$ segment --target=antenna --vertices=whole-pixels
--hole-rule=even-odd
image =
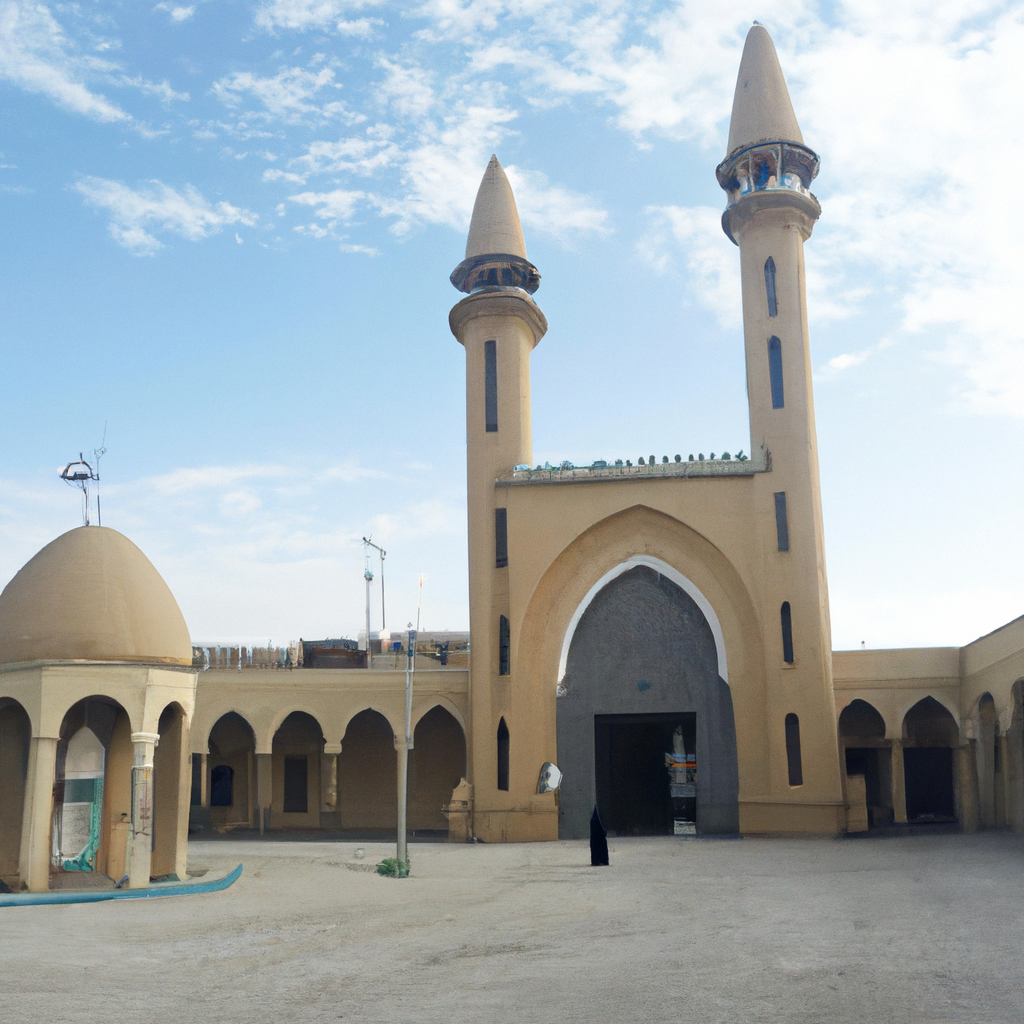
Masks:
[[[70,462],[59,471],[60,477],[70,485],[79,487],[83,493],[83,517],[85,526],[89,526],[91,509],[89,497],[89,482],[100,482],[99,468],[99,461],[107,451],[105,445],[106,425],[105,421],[103,436],[100,447],[92,450],[93,465],[84,460],[84,453],[80,452],[80,460]],[[97,487],[96,501],[97,505],[97,524],[102,525],[101,520],[100,499]]]

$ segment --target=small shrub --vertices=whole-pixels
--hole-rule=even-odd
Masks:
[[[403,862],[393,857],[384,859],[376,865],[376,870],[378,874],[386,877],[399,878],[405,878],[409,876],[410,872],[410,863],[408,859]]]

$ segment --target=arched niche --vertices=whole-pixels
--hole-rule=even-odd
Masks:
[[[922,824],[956,821],[955,786],[954,782],[955,750],[959,743],[959,729],[953,715],[933,696],[925,696],[906,712],[903,722],[903,755],[907,818],[908,822]]]
[[[210,820],[215,827],[253,825],[253,808],[255,793],[255,734],[249,722],[241,715],[233,711],[221,716],[213,726],[208,737],[207,785],[210,796]]]
[[[676,808],[664,755],[673,751],[673,735],[680,727],[686,739],[686,753],[696,755],[696,827],[699,832],[730,833],[738,831],[738,782],[736,737],[730,688],[720,673],[719,639],[698,601],[666,574],[642,563],[614,575],[591,599],[574,630],[557,705],[558,762],[564,776],[559,802],[559,831],[562,838],[588,837],[591,812],[596,802],[607,827],[617,832],[646,834],[672,832]]]
[[[466,743],[461,725],[447,709],[436,704],[419,719],[414,732],[414,744],[409,756],[408,825],[410,829],[447,831],[448,825],[443,809],[451,800],[452,793],[466,772]]]
[[[3,697],[0,701],[0,878],[15,892],[20,886],[19,861],[31,734],[31,724],[28,714],[18,701]]]
[[[869,826],[890,825],[895,819],[893,792],[893,754],[891,745],[886,739],[886,724],[883,717],[873,705],[861,699],[854,699],[840,714],[838,726],[846,776],[863,776]]]
[[[274,735],[272,747],[272,774],[273,786],[272,821],[275,827],[319,827],[321,802],[321,757],[325,743],[322,729],[316,718],[303,711],[293,711],[285,717]]]
[[[129,715],[118,702],[104,695],[95,695],[76,702],[64,715],[57,744],[51,836],[53,869],[69,871],[97,871],[118,880],[126,873],[131,814],[131,772],[134,756]]]
[[[337,759],[337,795],[342,827],[348,829],[393,830],[397,827],[397,760],[392,727],[385,716],[371,708],[357,714],[349,721],[342,743],[342,750]]]

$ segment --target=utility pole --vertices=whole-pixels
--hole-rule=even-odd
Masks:
[[[382,619],[381,631],[385,630],[386,626],[384,582],[384,560],[386,556],[386,551],[378,545],[374,544],[370,538],[363,537],[365,561],[364,574],[366,585],[366,634],[367,668],[371,668],[372,662],[370,647],[370,585],[373,579],[373,573],[370,567],[370,547],[378,552],[380,560]]]
[[[409,622],[406,676],[405,725],[404,741],[398,747],[398,805],[397,858],[400,863],[408,862],[407,837],[408,773],[408,759],[413,743],[411,720],[412,710],[413,682],[415,669],[416,642],[420,625],[423,579],[422,573],[419,580],[416,629]]]

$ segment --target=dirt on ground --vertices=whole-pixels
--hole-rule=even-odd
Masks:
[[[215,841],[190,844],[190,868],[214,875],[244,863],[243,877],[224,893],[77,905],[0,908],[0,1019],[6,1022],[144,1022],[148,1024],[329,1022],[634,1022],[973,1022],[1017,1024],[1024,1018],[1024,838],[1003,834],[847,839],[696,840],[671,838],[611,840],[611,866],[592,869],[587,844],[411,845],[412,877],[386,879],[364,869],[395,850],[383,844]]]

